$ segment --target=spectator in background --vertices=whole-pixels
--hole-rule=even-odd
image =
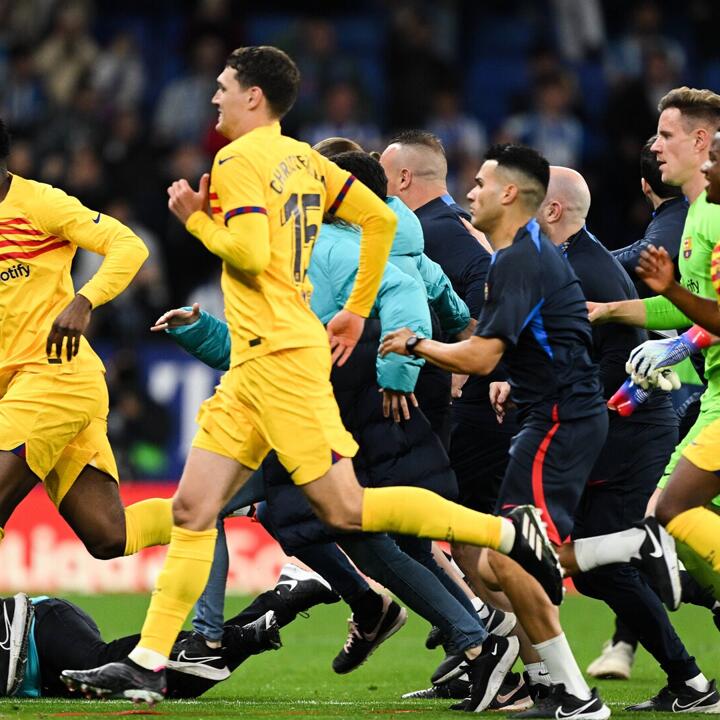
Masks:
[[[137,108],[141,101],[145,82],[145,73],[141,56],[131,32],[119,32],[114,37],[108,47],[101,51],[94,65],[92,75],[92,85],[98,93],[103,116],[110,117],[117,111]]]
[[[35,46],[41,39],[41,34],[46,31],[54,8],[56,4],[55,0],[24,0],[20,2],[0,2],[0,46],[9,47],[16,45]]]
[[[353,58],[339,48],[334,25],[329,20],[318,18],[309,18],[298,21],[293,27],[290,35],[283,44],[294,59],[300,70],[302,79],[297,102],[289,116],[289,122],[300,127],[313,123],[321,122],[324,117],[322,110],[323,100],[332,86],[342,82],[358,85],[360,81],[357,65]]]
[[[213,96],[216,86],[217,69],[223,65],[224,49],[222,40],[214,36],[205,36],[197,40],[192,49],[192,65],[189,73],[176,79],[166,86],[161,95],[155,112],[154,127],[158,141],[165,146],[183,142],[199,142],[217,112],[208,99]]]
[[[605,67],[608,80],[611,84],[639,78],[644,72],[646,52],[650,49],[659,49],[665,53],[678,74],[682,74],[686,64],[686,53],[679,43],[663,34],[662,29],[662,15],[659,5],[653,0],[643,0],[631,5],[631,11],[628,30],[617,41],[609,43],[606,53]]]
[[[35,176],[35,158],[32,143],[27,140],[26,141],[14,139],[11,148],[10,155],[8,161],[8,169],[13,173],[25,178]]]
[[[313,145],[328,137],[345,137],[350,138],[367,150],[379,150],[382,142],[379,129],[375,124],[362,118],[359,108],[360,99],[356,88],[348,82],[341,82],[329,87],[324,99],[324,119],[318,123],[304,128],[301,134],[305,141]]]
[[[183,51],[188,55],[191,51],[198,37],[213,36],[221,40],[225,53],[229,52],[242,44],[243,30],[239,17],[240,13],[234,13],[229,0],[201,0],[193,4],[194,8],[193,13],[187,20],[184,34]]]
[[[414,5],[405,3],[393,9],[392,26],[388,37],[385,62],[388,78],[387,92],[389,111],[389,125],[394,128],[423,127],[430,112],[433,93],[453,78],[453,71],[436,47],[434,30],[428,18]]]
[[[178,222],[166,212],[164,217],[166,224],[162,232],[166,252],[167,276],[172,278],[172,294],[169,305],[182,304],[192,289],[214,277],[220,265],[218,258],[210,252]],[[197,186],[200,176],[210,168],[211,162],[195,144],[186,143],[174,149],[163,167],[165,174],[161,179],[162,186],[166,188],[177,177],[186,178],[193,187]]]
[[[157,236],[134,216],[133,211],[127,200],[121,197],[114,197],[101,209],[105,214],[114,217],[127,226],[146,244],[150,254],[130,285],[113,304],[112,308],[100,307],[93,314],[93,333],[132,343],[144,336],[149,325],[167,306],[170,295],[167,283],[163,248]],[[73,280],[76,287],[81,287],[95,274],[101,263],[103,257],[79,248],[73,267]]]
[[[598,55],[605,43],[605,34],[602,10],[599,0],[552,0],[558,39],[558,45],[564,59],[574,63],[578,63]]]
[[[77,146],[69,155],[64,185],[67,192],[76,197],[88,208],[101,208],[109,197],[109,188],[101,160],[96,150],[91,145]]]
[[[529,112],[511,116],[500,129],[498,142],[507,142],[531,146],[547,158],[550,164],[577,168],[582,158],[584,135],[583,126],[571,112],[574,88],[571,78],[565,73],[560,72],[539,77],[534,92],[534,106]]]
[[[12,128],[15,136],[27,136],[31,134],[38,128],[46,110],[46,101],[41,83],[36,73],[35,63],[31,49],[25,46],[18,46],[9,53],[9,66],[6,80],[0,87],[0,113]]]
[[[45,83],[46,92],[53,104],[59,108],[65,108],[74,103],[77,90],[90,74],[98,54],[98,47],[87,28],[89,20],[87,6],[78,1],[59,4],[52,31],[49,36],[41,45],[35,58],[38,70]]]
[[[140,479],[163,478],[169,464],[167,446],[170,436],[170,418],[166,409],[151,399],[145,388],[138,359],[134,353],[128,350],[121,350],[114,353],[107,365],[107,379],[111,402],[108,418],[108,435],[117,463],[120,476],[127,479]]]
[[[465,176],[466,167],[475,177],[478,158],[482,157],[487,147],[487,138],[485,129],[475,117],[462,112],[460,96],[456,90],[448,87],[437,90],[433,97],[433,111],[427,122],[428,131],[438,137],[444,148],[448,166],[447,182],[451,195],[459,195],[468,185],[461,185],[459,179]]]

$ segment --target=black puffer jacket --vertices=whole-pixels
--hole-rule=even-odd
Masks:
[[[379,343],[380,325],[377,320],[367,320],[362,338],[347,363],[342,368],[334,367],[331,379],[344,424],[357,441],[360,448],[353,462],[360,483],[367,487],[405,485],[429,489],[449,499],[457,498],[457,483],[444,448],[422,412],[412,407],[410,420],[397,423],[382,415],[382,397],[376,382],[375,360]],[[307,545],[335,539],[335,534],[314,515],[301,490],[296,487],[273,452],[262,465],[265,480],[268,517],[285,552],[294,553]]]

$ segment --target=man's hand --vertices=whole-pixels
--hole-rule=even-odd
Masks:
[[[489,397],[491,405],[496,414],[496,419],[499,424],[503,423],[506,412],[512,405],[510,399],[511,386],[506,382],[491,382],[489,388]]]
[[[327,331],[332,353],[332,363],[342,367],[351,354],[362,334],[365,320],[362,316],[343,309],[334,316],[327,325]]]
[[[456,399],[462,397],[462,389],[467,381],[469,376],[465,374],[457,374],[453,373],[451,380],[451,398]]]
[[[187,310],[183,308],[172,309],[166,312],[158,318],[150,329],[153,332],[158,332],[173,328],[194,324],[200,318],[200,307],[198,303],[194,303],[191,310]]]
[[[610,308],[608,303],[600,303],[588,301],[586,302],[590,322],[593,324],[602,324],[609,321]]]
[[[55,345],[55,357],[59,359],[62,354],[63,343],[66,341],[67,360],[69,361],[78,353],[81,336],[87,328],[91,319],[92,306],[89,300],[78,293],[72,301],[57,317],[53,323],[46,342],[46,354],[50,358],[52,354],[52,349]]]
[[[483,232],[474,227],[473,225],[464,218],[460,217],[462,223],[466,229],[475,239],[488,253],[493,254],[494,250]]]
[[[390,353],[395,353],[401,355],[410,355],[407,351],[406,344],[407,340],[414,334],[409,328],[403,328],[390,332],[383,337],[381,341],[379,353],[382,358]]]
[[[408,399],[415,408],[419,406],[414,393],[405,393],[398,391],[387,389],[379,389],[383,394],[383,416],[386,418],[390,417],[391,410],[394,422],[399,423],[401,419],[410,420],[410,412],[408,404]]]
[[[196,211],[207,211],[209,200],[209,186],[210,176],[206,172],[200,179],[198,193],[193,190],[187,180],[183,179],[173,182],[167,191],[169,196],[168,206],[172,213],[185,225],[189,217]]]
[[[665,248],[658,248],[653,245],[648,245],[640,254],[638,267],[636,267],[636,273],[645,283],[650,289],[659,294],[664,294],[672,285],[675,281],[673,262]]]

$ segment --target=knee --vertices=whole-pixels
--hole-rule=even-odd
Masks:
[[[190,503],[181,495],[176,495],[173,499],[172,505],[173,519],[173,525],[190,530],[202,531],[210,529],[216,526],[218,518],[219,508]]]
[[[103,560],[108,560],[124,556],[125,552],[126,542],[125,536],[118,533],[110,532],[109,533],[90,538],[83,538],[83,542],[86,548],[93,558]]]

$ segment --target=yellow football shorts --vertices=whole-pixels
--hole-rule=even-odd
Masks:
[[[693,464],[700,469],[715,473],[720,472],[720,419],[717,419],[702,429],[702,430],[683,450],[682,455]]]
[[[15,451],[24,457],[32,472],[44,483],[47,493],[55,505],[59,505],[84,467],[89,464],[118,480],[117,467],[107,436],[108,393],[103,372],[98,371],[73,373],[60,372],[50,368],[46,371],[21,371],[14,374],[7,385],[0,388],[0,450]]]
[[[335,456],[354,457],[358,447],[351,435],[343,426],[330,381],[331,357],[328,347],[306,347],[284,350],[259,357],[232,368],[223,376],[213,396],[201,405],[197,420],[200,428],[193,441],[192,445],[233,459],[251,469],[257,469],[269,451],[273,448],[295,483],[301,485],[317,479],[328,471]]]

